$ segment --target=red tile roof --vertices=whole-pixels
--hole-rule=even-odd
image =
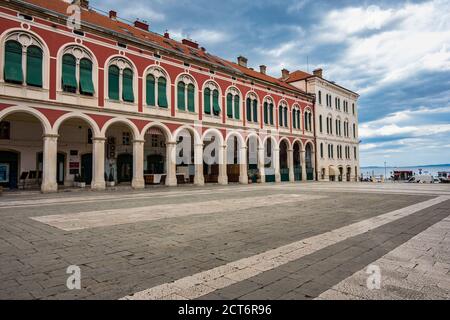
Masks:
[[[303,80],[307,78],[312,77],[313,75],[303,71],[299,70],[292,72],[286,80],[284,80],[285,82],[290,83]]]
[[[209,54],[200,49],[195,49],[190,46],[174,40],[166,38],[162,35],[149,31],[145,31],[134,26],[119,20],[114,20],[92,9],[87,10],[83,9],[81,12],[81,17],[82,21],[100,27],[107,29],[126,36],[130,36],[139,40],[156,43],[159,46],[173,51],[174,50],[195,59],[201,59],[233,69],[242,73],[250,77],[258,79],[279,86],[288,90],[304,93],[304,92],[293,86],[281,80],[241,66],[237,64]],[[69,4],[61,0],[22,0],[29,3],[67,16],[66,10]]]

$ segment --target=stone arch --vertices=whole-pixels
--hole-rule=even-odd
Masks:
[[[161,130],[161,131],[165,136],[166,141],[169,142],[174,142],[174,139],[171,132],[167,126],[160,122],[152,122],[148,124],[142,129],[140,136],[140,139],[144,139],[146,133],[148,129],[156,127],[154,128],[157,128]]]
[[[20,106],[13,106],[3,109],[0,113],[0,121],[9,115],[10,115],[14,113],[26,113],[31,115],[38,119],[42,126],[43,132],[45,134],[49,134],[53,133],[52,127],[49,121],[45,116],[45,115],[35,109],[30,107]]]
[[[102,136],[106,136],[106,133],[109,128],[113,125],[117,123],[121,123],[126,125],[129,128],[133,135],[133,139],[139,139],[141,136],[135,124],[130,120],[126,118],[120,117],[116,117],[107,121],[104,125],[100,132],[101,137]]]
[[[85,114],[81,112],[76,111],[74,112],[67,113],[60,117],[56,120],[53,126],[53,132],[58,133],[61,126],[66,120],[68,120],[76,118],[86,121],[89,125],[93,131],[94,137],[104,137],[104,135],[101,135],[100,129],[97,124],[92,118]]]

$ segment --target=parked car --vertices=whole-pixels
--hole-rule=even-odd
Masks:
[[[432,175],[417,175],[412,177],[406,182],[411,183],[433,183],[434,179]]]

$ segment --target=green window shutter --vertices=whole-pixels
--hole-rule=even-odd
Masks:
[[[228,93],[227,98],[227,114],[228,118],[233,118],[233,95],[230,93]]]
[[[43,60],[43,52],[39,47],[35,46],[30,46],[27,50],[27,73],[26,80],[27,84],[31,86],[42,87],[42,82]]]
[[[284,126],[287,127],[288,127],[288,122],[287,113],[288,109],[286,106],[284,109]]]
[[[88,59],[82,59],[80,62],[80,93],[82,94],[93,95],[94,93],[94,87],[92,79],[92,62]]]
[[[296,109],[293,109],[292,114],[292,126],[295,130],[296,128]]]
[[[258,122],[258,103],[256,99],[254,100],[253,101],[253,120],[254,122]]]
[[[133,71],[130,69],[124,69],[123,72],[123,86],[122,99],[127,102],[134,102],[133,81]]]
[[[235,110],[234,111],[234,118],[238,120],[240,119],[240,99],[239,95],[235,95],[234,100],[235,105],[234,106]]]
[[[274,120],[273,107],[274,107],[272,103],[269,106],[269,110],[270,124],[273,125],[274,125]]]
[[[264,123],[267,124],[269,123],[268,114],[268,103],[266,102],[264,102]]]
[[[246,117],[247,121],[252,121],[251,114],[251,99],[249,98],[247,98],[246,103]]]
[[[16,41],[7,41],[5,45],[5,56],[4,77],[5,81],[10,82],[23,84],[22,54],[22,46]]]
[[[70,92],[75,93],[77,89],[76,70],[76,60],[74,56],[69,54],[65,54],[63,57],[62,74],[62,80],[63,90],[67,92]]]
[[[168,107],[167,94],[167,82],[165,78],[164,77],[160,77],[158,80],[158,103],[159,107],[166,108]]]
[[[195,112],[195,87],[193,84],[189,84],[188,87],[188,111],[193,112]]]
[[[177,108],[180,110],[186,110],[185,101],[185,83],[181,81],[180,81],[177,86]]]
[[[218,90],[213,90],[213,111],[214,115],[218,116],[219,115],[221,111],[219,103],[219,94]]]
[[[301,111],[299,110],[297,110],[297,126],[299,130],[301,126]]]
[[[155,90],[155,78],[153,75],[149,74],[146,79],[146,104],[149,106],[154,106],[156,105]]]
[[[119,100],[119,84],[120,72],[118,67],[114,65],[113,65],[109,67],[108,76],[108,95],[109,99],[114,100]]]
[[[322,134],[323,129],[322,122],[322,115],[320,115],[319,118],[319,125],[320,131]]]
[[[279,108],[279,116],[278,114],[279,121],[279,126],[282,127],[283,125],[283,109],[280,105]]]
[[[204,113],[207,114],[211,114],[211,90],[208,88],[207,87],[204,91]]]

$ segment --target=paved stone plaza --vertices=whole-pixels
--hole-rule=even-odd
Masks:
[[[79,192],[64,192],[48,195],[30,192],[20,193],[5,193],[0,199],[0,299],[308,299],[450,299],[450,185],[370,184],[342,183],[279,184],[160,188],[151,188],[143,191]],[[69,290],[66,285],[70,264],[81,268],[81,290]],[[368,287],[373,268],[379,271],[379,288]]]

